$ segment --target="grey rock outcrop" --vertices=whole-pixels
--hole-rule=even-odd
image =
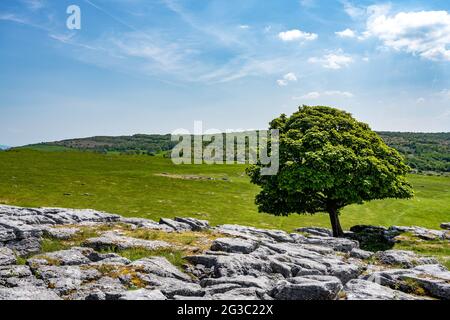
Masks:
[[[397,232],[401,234],[402,233],[408,232],[424,240],[450,240],[450,233],[447,231],[427,229],[422,227],[408,227],[398,226],[394,226],[389,228],[389,231],[392,231]]]
[[[309,236],[305,241],[305,243],[321,246],[329,247],[336,251],[345,252],[350,252],[352,249],[360,247],[357,241],[352,240],[344,238],[323,237],[317,236]]]
[[[168,232],[174,231],[174,229],[164,224],[160,224],[152,220],[140,218],[121,218],[120,222],[134,226],[136,228],[146,229],[153,230],[160,230]]]
[[[56,226],[74,225],[86,223],[96,224],[97,223],[110,223],[119,222],[121,216],[101,212],[93,210],[82,210],[55,208],[25,208],[0,205],[0,244],[9,248],[16,252],[20,256],[27,256],[33,254],[39,253],[41,249],[40,242],[41,237],[45,234],[49,234],[57,238],[62,238],[71,236],[72,231],[67,228],[64,230],[57,230]]]
[[[32,271],[38,279],[42,279],[48,288],[52,288],[59,296],[65,296],[70,293],[81,288],[84,283],[99,280],[103,275],[95,269],[83,268],[79,266],[39,266]]]
[[[128,290],[122,283],[119,279],[112,278],[107,276],[102,277],[96,281],[88,281],[84,283],[74,292],[69,294],[66,298],[72,300],[117,300],[122,297],[124,291]]]
[[[374,254],[373,252],[363,250],[356,248],[354,248],[350,253],[350,257],[356,258],[359,259],[367,259],[371,258]]]
[[[257,288],[269,290],[273,288],[274,284],[274,280],[271,279],[266,276],[259,277],[247,276],[233,276],[235,277],[230,277],[210,278],[202,280],[199,284],[203,287],[214,287],[220,285],[238,285],[245,288]]]
[[[252,227],[247,227],[236,225],[221,225],[216,228],[217,231],[223,234],[239,237],[246,239],[259,241],[264,240],[271,242],[294,242],[294,239],[287,233],[283,231],[279,230],[268,230],[260,229]]]
[[[31,286],[18,287],[8,288],[0,288],[0,300],[47,300],[45,301],[52,300],[61,300],[61,298],[53,291],[44,287],[38,287],[29,285]]]
[[[380,249],[383,248],[386,250],[392,247],[397,240],[396,237],[405,233],[409,233],[418,238],[425,240],[450,240],[450,232],[446,230],[434,230],[421,227],[392,226],[388,228],[379,226],[371,226],[359,225],[351,228],[351,233],[348,234],[348,237],[360,241],[361,247],[365,247],[366,244],[372,244],[376,243]],[[440,226],[445,229],[445,222]]]
[[[6,225],[7,228],[11,228],[13,221],[16,225],[19,233],[22,232],[27,232],[32,233],[37,231],[33,226],[48,225],[70,225],[79,224],[85,222],[102,223],[119,222],[121,216],[88,209],[84,210],[55,208],[24,208],[0,205],[0,225]],[[21,226],[29,226],[21,231]]]
[[[44,283],[40,280],[35,278],[32,273],[28,266],[18,265],[12,265],[10,266],[6,266],[0,267],[0,287],[14,288],[15,287],[43,286]]]
[[[27,237],[29,238],[25,238],[18,240],[13,240],[6,243],[5,242],[5,246],[16,252],[18,256],[27,256],[32,254],[36,254],[40,252],[41,248],[40,238],[36,237]]]
[[[11,265],[12,265],[16,263],[17,259],[14,253],[11,249],[4,247],[0,247],[0,266]]]
[[[213,295],[212,300],[242,300],[246,301],[265,300],[271,300],[271,297],[266,294],[265,291],[257,288],[238,288],[222,293]]]
[[[73,266],[87,264],[92,262],[88,257],[94,253],[93,249],[85,248],[75,248],[75,247],[68,250],[65,250],[48,253],[37,257],[37,260],[29,259],[32,265],[33,260],[38,264],[43,260],[51,263],[63,266]]]
[[[6,242],[17,239],[16,238],[16,235],[13,230],[12,228],[5,228],[5,227],[0,225],[0,242]]]
[[[345,284],[345,294],[347,300],[419,300],[421,297],[416,297],[397,290],[390,289],[389,287],[385,287],[373,282],[360,279],[354,279]]]
[[[159,222],[138,218],[126,218],[91,210],[54,209],[48,208],[35,209],[0,206],[0,300],[17,299],[118,300],[206,300],[270,300],[274,299],[293,300],[324,300],[347,299],[351,300],[418,299],[450,299],[450,272],[433,258],[421,256],[409,251],[390,250],[374,253],[359,249],[359,241],[374,236],[390,241],[398,241],[397,235],[407,232],[415,233],[423,241],[448,239],[441,236],[448,232],[412,227],[382,227],[358,226],[346,234],[347,238],[338,239],[330,237],[330,231],[322,228],[303,228],[296,233],[233,225],[211,227],[207,221],[190,218],[163,219]],[[149,230],[169,233],[166,239],[202,236],[203,231],[205,237],[192,243],[168,240],[141,240],[142,234],[153,234]],[[44,237],[61,244],[65,250],[42,252],[41,243]],[[179,258],[171,259],[172,254],[183,252],[187,255],[181,264]],[[135,261],[128,260],[136,256],[135,251],[139,255]],[[96,236],[87,238],[92,230]]]
[[[176,231],[191,231],[192,229],[190,225],[186,223],[177,221],[172,219],[162,218],[160,220],[160,224],[165,225],[166,225]]]
[[[232,253],[241,253],[248,254],[256,250],[258,243],[252,240],[248,240],[236,238],[221,238],[215,240],[211,246],[211,250],[216,251],[220,251]]]
[[[334,300],[338,298],[338,295],[342,288],[342,283],[338,278],[330,276],[305,276],[303,277],[296,277],[281,281],[276,286],[270,294],[276,299],[283,300]]]
[[[44,235],[50,238],[61,240],[68,240],[74,237],[80,230],[77,228],[73,228],[53,227],[43,227],[42,230]]]
[[[444,267],[440,265],[423,265],[408,269],[394,269],[379,271],[373,273],[365,277],[365,278],[385,286],[405,292],[420,292],[436,298],[448,300],[450,299],[450,272]]]
[[[389,265],[398,265],[403,266],[409,268],[419,265],[430,264],[438,264],[438,262],[435,258],[418,256],[418,255],[411,251],[397,250],[388,250],[384,251],[378,252],[375,256],[381,263]]]
[[[302,233],[306,233],[312,235],[326,237],[332,237],[333,235],[331,230],[329,229],[318,227],[305,227],[303,228],[299,228],[294,231],[296,231]]]
[[[139,289],[139,290],[128,291],[123,293],[119,298],[118,300],[154,300],[152,301],[161,300],[167,300],[167,297],[164,296],[160,290]]]
[[[200,220],[192,218],[186,218],[176,217],[174,220],[177,222],[183,223],[189,225],[192,231],[199,231],[206,230],[210,228],[209,222],[204,220]]]
[[[191,278],[186,274],[182,272],[172,265],[166,258],[160,257],[153,257],[151,258],[146,258],[135,261],[130,266],[138,268],[146,273],[152,274],[163,277],[170,278],[174,278],[190,282]]]
[[[259,276],[267,273],[271,273],[272,270],[270,266],[270,262],[262,260],[247,254],[230,254],[226,255],[213,255],[191,256],[186,259],[196,265],[199,264],[209,268],[213,267],[215,277],[227,277],[239,275],[246,275]]]
[[[185,281],[170,277],[161,277],[152,275],[148,277],[143,276],[143,279],[148,285],[150,288],[159,290],[168,298],[172,299],[176,296],[183,297],[202,297],[205,295],[205,291],[199,284]]]

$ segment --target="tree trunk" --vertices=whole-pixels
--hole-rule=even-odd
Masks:
[[[339,211],[336,205],[332,204],[331,203],[328,207],[328,212],[329,214],[332,227],[333,235],[335,237],[340,238],[344,237],[344,233],[340,224],[339,217]]]

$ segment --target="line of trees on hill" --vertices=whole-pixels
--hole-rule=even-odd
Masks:
[[[398,150],[406,159],[409,166],[415,170],[420,172],[423,171],[450,172],[450,133],[408,133],[386,132],[379,132],[379,134],[388,145]]]
[[[409,166],[416,172],[450,172],[450,133],[417,133],[395,132],[377,132],[387,145],[396,149],[404,156]],[[141,154],[146,154],[151,156],[160,153],[167,153],[177,144],[171,140],[171,135],[154,135],[138,134],[131,136],[120,136],[114,137],[102,136],[76,139],[72,139],[29,146],[35,148],[52,146],[87,151],[92,151],[102,153]]]

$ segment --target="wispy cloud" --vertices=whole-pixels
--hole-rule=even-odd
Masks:
[[[315,100],[324,97],[330,97],[330,96],[346,98],[353,98],[354,94],[350,92],[346,91],[335,90],[331,90],[329,91],[320,92],[316,91],[313,91],[299,97],[293,97],[294,100]]]
[[[34,28],[49,32],[51,29],[45,25],[44,24],[40,24],[34,21],[29,17],[24,15],[18,15],[14,13],[0,13],[0,21],[7,21],[20,24]]]
[[[346,54],[341,50],[337,50],[337,51],[327,54],[321,57],[312,57],[307,61],[314,64],[321,64],[324,68],[337,70],[342,68],[347,67],[352,63],[354,62],[354,59],[350,56]]]
[[[426,99],[422,97],[421,97],[417,99],[416,102],[418,104],[422,104],[426,102]]]
[[[166,6],[170,10],[175,13],[187,24],[192,28],[206,35],[210,36],[210,40],[213,40],[223,45],[232,46],[230,45],[246,46],[245,41],[241,41],[236,33],[232,30],[228,30],[224,26],[218,27],[214,25],[205,25],[202,19],[198,19],[191,13],[184,9],[181,3],[175,0],[161,0]]]
[[[450,89],[445,89],[443,90],[438,94],[442,97],[446,99],[450,99]]]
[[[22,24],[27,24],[29,23],[28,19],[15,15],[17,14],[5,13],[0,13],[0,20],[14,22]]]
[[[46,5],[46,1],[42,0],[22,0],[23,3],[31,10],[38,10],[44,8]]]
[[[311,8],[309,7],[314,7],[316,4],[316,0],[300,0],[300,4],[302,7]]]
[[[293,100],[298,100],[305,99],[307,100],[316,99],[320,98],[321,94],[319,92],[315,91],[313,91],[299,97],[293,97]]]
[[[224,83],[244,78],[250,76],[273,75],[279,72],[279,70],[285,68],[286,64],[286,57],[274,57],[270,58],[256,57],[247,56],[249,57],[240,56],[214,70],[199,77],[196,81],[205,81],[209,83]]]
[[[123,34],[119,37],[111,39],[111,42],[120,53],[126,56],[140,58],[144,59],[148,67],[152,66],[152,69],[167,73],[187,71],[190,65],[189,57],[195,54],[175,42],[166,41],[156,34],[147,33],[144,35],[139,32],[131,32],[129,33]]]
[[[365,16],[366,12],[366,8],[363,7],[355,4],[347,0],[344,0],[340,2],[343,4],[344,10],[351,18],[355,19],[360,18]]]

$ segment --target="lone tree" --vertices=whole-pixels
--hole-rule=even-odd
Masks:
[[[282,115],[270,123],[270,129],[278,129],[280,133],[280,168],[277,175],[267,176],[261,175],[262,164],[249,167],[247,173],[253,183],[263,187],[255,199],[260,211],[280,216],[286,216],[293,213],[304,214],[312,214],[320,212],[328,212],[335,238],[344,235],[339,219],[341,209],[350,204],[361,204],[366,201],[388,198],[413,198],[412,186],[406,181],[406,174],[409,170],[402,157],[396,150],[387,146],[377,134],[367,124],[357,121],[347,112],[324,106],[304,106],[291,116]]]

